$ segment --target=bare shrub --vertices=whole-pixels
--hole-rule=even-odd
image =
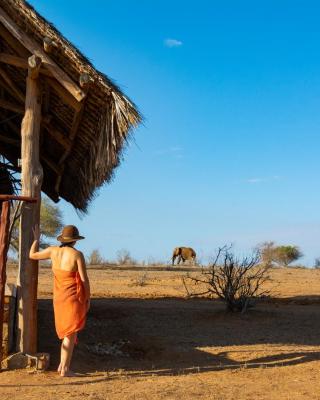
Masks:
[[[98,249],[94,249],[90,254],[87,259],[87,263],[90,265],[99,265],[104,263],[104,260],[100,253]]]
[[[122,265],[123,264],[135,264],[137,263],[135,259],[131,257],[131,256],[130,252],[126,249],[122,249],[117,252],[117,260],[118,264]]]
[[[147,285],[148,283],[148,276],[147,272],[143,272],[134,280],[132,286],[138,286],[143,287]]]
[[[230,248],[226,246],[219,249],[217,254],[212,264],[208,269],[202,269],[199,277],[188,276],[187,279],[193,283],[194,287],[200,285],[205,289],[200,292],[190,292],[183,278],[183,282],[186,290],[189,297],[209,296],[211,298],[220,298],[226,305],[227,310],[232,312],[239,311],[244,313],[248,307],[252,307],[254,299],[268,295],[269,291],[263,288],[263,285],[270,280],[269,275],[270,266],[265,264],[259,264],[260,258],[259,253],[253,253],[250,257],[246,257],[241,260],[235,257]]]

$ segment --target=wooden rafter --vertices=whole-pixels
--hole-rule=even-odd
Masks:
[[[0,53],[0,62],[6,64],[19,68],[28,70],[28,60],[24,58],[6,53]],[[53,74],[49,70],[42,67],[39,72],[44,75],[49,77],[53,77]]]
[[[81,108],[82,102],[80,103],[63,88],[56,80],[51,78],[47,78],[46,80],[49,84],[57,93],[63,102],[71,107],[76,111],[79,111]]]
[[[0,75],[7,85],[6,88],[13,93],[14,96],[19,98],[20,101],[23,102],[25,97],[23,93],[21,91],[12,80],[5,70],[4,69],[0,67]]]
[[[43,124],[47,132],[59,143],[66,149],[68,149],[71,147],[72,143],[68,136],[65,135],[48,123],[46,122],[43,123]]]
[[[0,108],[1,108],[18,113],[23,115],[24,113],[24,107],[21,105],[16,104],[6,100],[0,98]]]
[[[81,104],[81,108],[76,112],[75,112],[72,125],[69,136],[70,144],[69,148],[65,150],[59,161],[59,165],[61,165],[63,169],[60,175],[58,175],[57,180],[55,186],[55,191],[59,194],[60,187],[65,166],[65,161],[71,152],[73,143],[81,122],[85,106],[86,99],[84,99]],[[81,74],[79,80],[80,84],[83,88],[87,94],[89,90],[91,81],[89,76],[86,74]]]
[[[44,127],[49,134],[60,144],[67,150],[69,150],[70,149],[72,145],[72,141],[69,137],[53,126],[51,124],[51,116],[49,115],[44,115],[41,122]],[[1,108],[15,112],[22,115],[24,114],[24,106],[20,105],[10,102],[6,100],[0,99],[0,108]],[[13,128],[14,124],[12,124]]]
[[[13,36],[27,49],[33,54],[41,58],[43,63],[44,67],[51,71],[56,80],[79,102],[83,100],[85,96],[84,92],[49,56],[43,49],[40,45],[18,27],[16,24],[8,15],[4,10],[0,8],[0,21]]]
[[[13,36],[12,35],[1,23],[0,26],[0,35],[4,38],[6,42],[14,52],[18,53],[22,58],[23,56],[26,60],[30,56],[30,52]]]
[[[44,161],[49,168],[58,175],[59,175],[63,172],[62,166],[58,165],[51,159],[41,151],[41,160]],[[20,148],[21,144],[20,140],[15,138],[10,138],[2,134],[0,134],[0,142],[12,145],[18,148]]]
[[[20,147],[20,141],[18,139],[8,138],[7,136],[0,134],[0,142],[1,142],[12,145],[16,147]]]

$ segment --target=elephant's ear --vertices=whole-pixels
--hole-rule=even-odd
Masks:
[[[181,255],[182,253],[182,247],[178,247],[178,255]]]

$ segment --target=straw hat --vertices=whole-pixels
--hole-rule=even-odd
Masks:
[[[64,227],[61,234],[57,237],[57,240],[63,243],[68,243],[83,239],[84,239],[84,237],[79,235],[79,232],[76,226],[72,225],[68,225]]]

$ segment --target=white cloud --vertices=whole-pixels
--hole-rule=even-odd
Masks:
[[[164,41],[164,45],[167,47],[171,48],[175,47],[179,47],[182,46],[183,42],[176,39],[165,39]]]
[[[246,180],[247,183],[254,184],[265,182],[267,182],[279,180],[282,178],[278,175],[274,175],[276,176],[261,178],[262,177],[257,177],[251,178]]]
[[[263,181],[263,179],[261,178],[251,178],[247,180],[247,182],[252,184],[257,183],[259,183]]]

